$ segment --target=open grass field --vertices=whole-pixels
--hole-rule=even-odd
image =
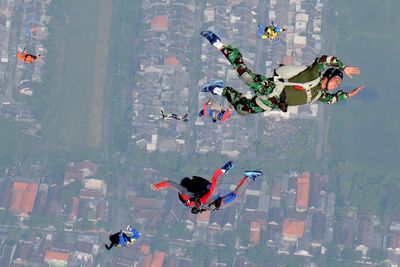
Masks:
[[[100,8],[98,25],[97,26],[97,38],[95,64],[93,82],[93,87],[91,101],[91,107],[89,119],[88,140],[89,147],[97,147],[101,146],[103,140],[104,118],[105,88],[105,80],[107,76],[107,57],[109,48],[108,44],[111,25],[112,9],[112,1],[104,0],[99,1]]]
[[[398,62],[400,58],[400,36],[396,30],[400,28],[400,18],[397,13],[400,8],[400,1],[394,0],[366,0],[362,1],[352,0],[340,0],[335,2],[333,13],[338,12],[334,19],[335,25],[330,26],[335,29],[334,38],[335,42],[335,54],[347,65],[357,66],[361,68],[361,74],[351,80],[347,78],[345,84],[355,86],[364,84],[378,92],[379,97],[372,103],[351,99],[344,105],[336,105],[328,107],[330,118],[330,127],[328,143],[330,148],[329,160],[347,160],[355,164],[357,168],[361,168],[369,172],[397,173],[400,169],[399,159],[400,155],[400,135],[399,110],[400,88],[397,81],[399,74]]]
[[[109,21],[111,17],[111,1],[87,0],[83,1],[75,0],[68,3],[66,14],[69,18],[69,23],[65,25],[63,40],[63,49],[60,74],[58,85],[51,94],[51,104],[49,110],[51,119],[45,123],[45,134],[50,141],[73,146],[89,146],[97,148],[101,145],[103,128],[104,84],[107,63]]]

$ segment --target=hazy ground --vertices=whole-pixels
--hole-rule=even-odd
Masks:
[[[95,55],[96,49],[102,49],[97,45],[98,40],[97,33],[99,20],[98,19],[101,5],[95,4],[99,2],[95,0],[88,0],[86,1],[71,1],[67,12],[66,13],[70,18],[70,23],[66,25],[64,43],[64,50],[63,57],[60,81],[55,99],[56,103],[51,111],[52,115],[52,120],[48,128],[51,139],[57,139],[58,142],[68,145],[85,145],[89,144],[89,137],[95,136],[89,131],[90,127],[95,127],[90,122],[90,118],[94,118],[96,123],[99,121],[93,116],[91,107],[93,97],[97,92],[97,90],[102,90],[101,85],[94,83],[96,66],[97,61]],[[96,135],[92,144],[97,144],[99,139]],[[101,111],[95,116],[102,116]]]
[[[107,58],[109,46],[108,45],[109,33],[111,24],[112,10],[112,2],[107,0],[103,0],[99,2],[100,12],[97,28],[97,39],[95,63],[93,84],[89,122],[88,142],[91,147],[98,147],[101,145],[103,137],[103,127],[104,101],[105,80],[107,75]]]
[[[393,173],[400,170],[399,160],[400,156],[400,139],[399,135],[400,129],[398,103],[400,96],[400,89],[397,82],[399,75],[398,65],[400,41],[400,36],[398,32],[400,28],[400,18],[396,15],[400,7],[400,0],[364,0],[360,6],[360,1],[352,0],[340,0],[335,2],[334,8],[337,13],[335,18],[336,40],[336,49],[335,54],[347,64],[361,67],[362,74],[350,80],[346,78],[346,84],[355,87],[360,84],[364,84],[378,92],[378,98],[371,103],[352,99],[345,105],[338,105],[327,107],[331,117],[329,140],[331,151],[330,160],[349,160],[358,167],[370,171],[377,171],[387,173]]]

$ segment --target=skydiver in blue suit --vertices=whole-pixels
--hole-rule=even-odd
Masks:
[[[114,246],[119,247],[124,247],[128,244],[130,244],[134,242],[140,238],[140,233],[135,229],[134,229],[130,227],[132,226],[128,225],[125,231],[120,230],[120,232],[110,235],[109,234],[109,239],[111,243],[110,245],[104,244],[106,249],[109,250]]]

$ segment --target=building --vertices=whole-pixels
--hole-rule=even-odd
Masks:
[[[260,222],[259,222],[254,221],[250,222],[250,232],[249,243],[249,247],[253,247],[258,245],[259,244],[260,244],[261,229],[261,225]]]
[[[166,253],[161,251],[158,251],[158,250],[154,252],[151,262],[151,267],[162,267],[163,265]]]
[[[202,225],[206,227],[208,226],[210,219],[211,213],[210,211],[207,211],[203,212],[197,215],[196,222],[198,226],[200,226]]]
[[[301,175],[297,178],[297,185],[296,206],[296,211],[300,212],[304,212],[307,211],[308,207],[309,196],[310,182],[310,173],[306,171]]]
[[[78,197],[74,196],[72,199],[71,211],[70,212],[68,216],[67,221],[69,223],[74,223],[76,220],[78,215],[80,199]]]
[[[61,252],[49,250],[48,249],[45,253],[44,258],[45,262],[46,262],[51,266],[68,266],[69,254],[68,252]]]
[[[155,16],[151,21],[151,29],[156,32],[167,32],[168,30],[168,20],[167,16]]]
[[[28,216],[32,212],[38,190],[38,183],[31,183],[15,181],[14,180],[12,188],[12,198],[11,200],[10,211],[14,212],[22,216]]]
[[[305,229],[305,221],[294,219],[288,218],[283,221],[283,225],[282,230],[283,240],[288,241],[295,241],[304,235]]]

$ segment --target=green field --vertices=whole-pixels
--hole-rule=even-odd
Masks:
[[[346,84],[356,87],[360,84],[364,84],[380,93],[378,99],[371,103],[351,99],[346,105],[329,106],[328,111],[331,119],[329,135],[330,154],[329,161],[348,161],[354,164],[358,169],[362,169],[368,172],[376,172],[386,174],[397,173],[400,169],[399,159],[400,155],[400,124],[398,116],[398,101],[400,93],[396,80],[399,76],[398,66],[400,41],[398,30],[400,26],[400,19],[397,13],[400,8],[400,1],[396,0],[338,0],[332,6],[337,15],[328,21],[335,23],[330,28],[336,29],[333,38],[336,42],[334,46],[334,54],[340,58],[346,64],[360,67],[362,74],[350,80],[346,78]]]
[[[75,0],[64,4],[65,15],[69,17],[69,23],[65,23],[62,15],[59,25],[56,25],[56,30],[60,31],[61,39],[62,37],[60,52],[57,56],[62,58],[57,60],[60,64],[56,77],[50,77],[57,80],[56,87],[51,89],[44,124],[44,134],[49,141],[67,145],[78,146],[84,146],[88,144],[88,135],[90,122],[89,117],[91,110],[91,105],[92,93],[94,85],[95,57],[97,36],[99,8],[98,1],[94,0],[87,0],[83,1]],[[49,59],[54,61],[55,54],[48,55]]]

